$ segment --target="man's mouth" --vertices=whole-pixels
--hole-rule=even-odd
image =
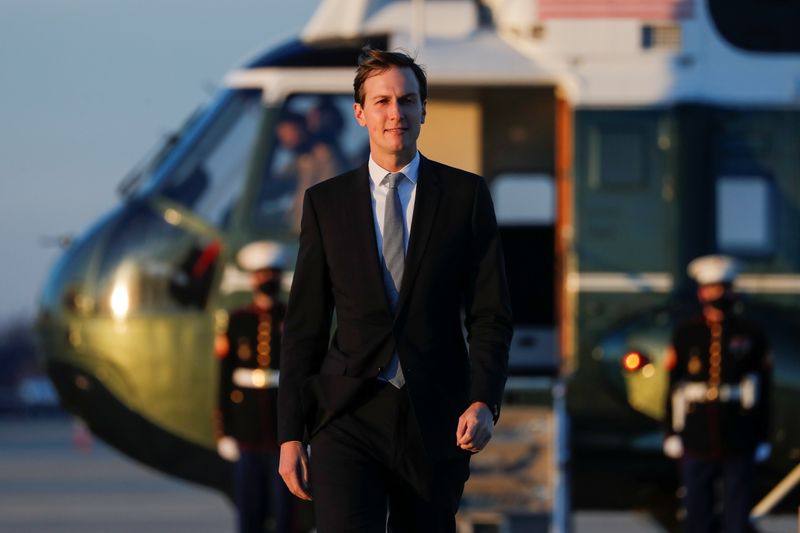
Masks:
[[[387,134],[392,134],[399,135],[404,134],[407,130],[407,128],[390,128],[385,130]]]

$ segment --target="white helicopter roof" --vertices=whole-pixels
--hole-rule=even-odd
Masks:
[[[307,42],[388,34],[390,49],[405,49],[426,66],[431,84],[474,85],[556,85],[575,107],[634,107],[668,105],[680,101],[728,104],[800,105],[800,57],[796,54],[768,54],[739,51],[721,38],[713,25],[706,3],[700,0],[618,0],[614,2],[565,0],[483,0],[482,8],[474,0],[324,0],[300,36]],[[293,84],[349,90],[353,70],[339,68],[335,76],[326,69],[306,69],[316,73],[300,74],[301,69],[284,70],[267,68],[233,72],[226,81],[233,86],[269,87],[277,99],[276,86],[289,90]],[[651,43],[643,43],[646,31],[654,35]]]

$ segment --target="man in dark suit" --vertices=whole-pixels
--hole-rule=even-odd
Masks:
[[[506,379],[508,351],[512,333],[509,300],[495,216],[488,188],[481,177],[425,159],[415,145],[424,119],[427,90],[424,71],[406,54],[364,49],[355,78],[355,118],[369,133],[371,155],[368,164],[314,186],[305,193],[298,257],[286,320],[282,348],[278,433],[281,444],[280,473],[292,493],[303,499],[314,499],[319,532],[394,532],[455,531],[454,519],[469,471],[469,456],[486,447],[498,416]],[[336,330],[331,336],[332,311],[336,310]],[[462,315],[468,343],[463,342]]]

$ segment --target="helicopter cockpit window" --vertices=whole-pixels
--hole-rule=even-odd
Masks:
[[[235,92],[197,142],[193,144],[187,153],[159,190],[159,194],[181,204],[214,226],[221,227],[226,226],[234,203],[239,196],[247,176],[247,170],[258,133],[263,111],[259,91],[249,90]]]
[[[281,233],[286,232],[299,233],[303,196],[306,189],[319,182],[362,164],[368,156],[368,144],[366,132],[352,119],[352,95],[337,95],[301,94],[288,99],[277,119],[275,127],[275,139],[255,202],[252,221],[256,228]]]
[[[98,272],[96,300],[100,311],[109,313],[118,318],[123,318],[132,315],[198,310],[205,308],[218,264],[221,242],[192,234],[170,223],[162,216],[145,206],[137,206],[126,211],[109,232],[106,246],[101,255]]]

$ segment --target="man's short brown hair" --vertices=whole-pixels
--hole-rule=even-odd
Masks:
[[[366,46],[362,50],[358,60],[358,66],[354,82],[354,101],[360,104],[364,104],[363,84],[369,77],[386,71],[393,67],[404,68],[410,68],[418,82],[421,102],[424,103],[427,99],[427,82],[426,75],[422,67],[415,62],[414,58],[403,52],[392,52],[376,49]]]

